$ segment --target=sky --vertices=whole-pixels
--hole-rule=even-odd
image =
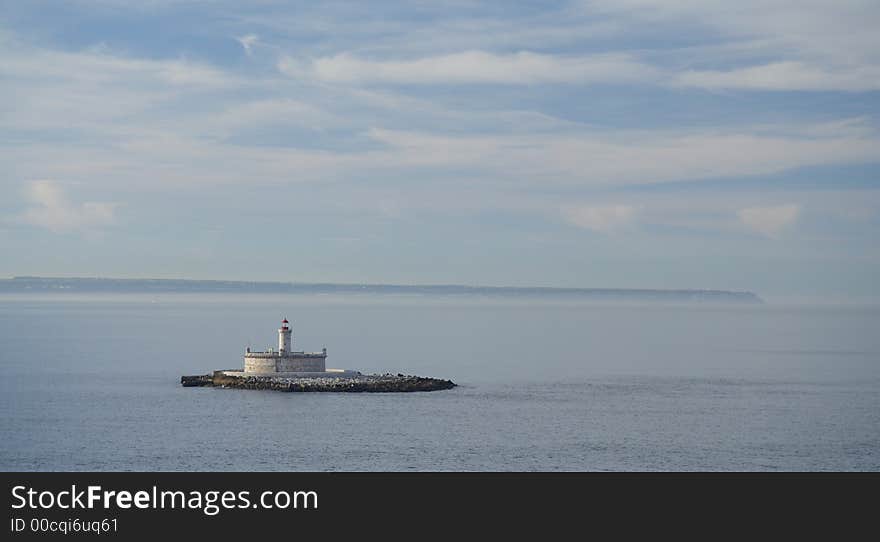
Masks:
[[[876,1],[608,0],[561,2],[283,2],[74,0],[65,2],[0,1],[0,275],[85,276],[326,282],[644,288],[705,288],[755,291],[766,298],[880,299],[880,31],[880,5]]]

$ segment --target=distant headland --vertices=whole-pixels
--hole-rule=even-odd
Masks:
[[[174,279],[67,278],[52,277],[17,276],[10,279],[0,279],[0,293],[103,293],[231,293],[302,294],[370,294],[403,295],[466,296],[508,298],[547,298],[629,302],[718,303],[761,304],[762,299],[753,292],[706,289],[655,289],[585,288],[445,285],[419,285],[274,282]]]

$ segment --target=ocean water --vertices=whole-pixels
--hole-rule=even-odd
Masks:
[[[0,470],[174,471],[179,470],[311,471],[486,470],[880,470],[880,311],[877,307],[638,305],[470,297],[194,294],[0,296]],[[328,347],[328,367],[451,378],[460,387],[442,392],[403,394],[309,394],[180,387],[179,376],[241,366],[243,348],[275,345],[278,321],[285,316],[293,322],[296,348],[310,350]]]

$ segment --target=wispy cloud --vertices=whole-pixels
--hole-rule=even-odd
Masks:
[[[254,46],[259,42],[259,37],[255,34],[248,34],[243,36],[237,37],[235,38],[239,43],[242,47],[247,55],[252,55]]]
[[[649,184],[679,180],[716,178],[773,173],[802,166],[873,160],[880,149],[880,141],[876,136],[855,133],[845,124],[823,124],[819,126],[795,125],[724,131],[720,130],[683,132],[663,130],[586,132],[570,134],[455,136],[376,129],[370,132],[371,137],[395,148],[399,165],[468,166],[490,170],[514,177],[527,177],[564,184],[597,185],[627,183]],[[803,137],[802,130],[824,131],[822,136]]]
[[[327,82],[414,84],[501,84],[512,85],[554,83],[577,83],[581,84],[642,81],[656,76],[657,70],[623,53],[616,53],[581,56],[548,55],[526,51],[507,54],[498,54],[485,51],[474,50],[406,60],[366,59],[346,53],[302,61],[287,56],[279,62],[279,69],[285,74],[296,77],[311,77]]]
[[[593,16],[604,15],[629,23],[628,31],[647,27],[656,31],[668,33],[674,30],[702,28],[721,40],[746,42],[764,52],[771,52],[838,62],[878,60],[878,35],[875,29],[880,21],[880,14],[873,3],[862,0],[839,0],[832,2],[817,0],[804,1],[795,6],[784,0],[742,0],[733,5],[725,0],[681,1],[657,0],[583,0],[580,4],[582,12]]]
[[[650,86],[692,87],[712,90],[725,89],[772,91],[841,91],[862,92],[880,89],[880,64],[820,64],[794,60],[785,60],[725,70],[679,70],[652,64],[628,53],[610,53],[581,56],[550,55],[526,51],[504,54],[473,50],[462,52],[404,60],[363,58],[349,53],[311,59],[299,59],[288,56],[282,57],[278,64],[279,71],[288,76],[331,83],[409,85],[443,85],[480,84],[518,85],[553,84],[634,84]]]
[[[688,63],[701,67],[668,71],[667,82],[674,85],[712,89],[731,89],[765,91],[872,91],[880,89],[880,35],[876,30],[880,22],[880,12],[873,3],[860,0],[806,1],[795,6],[783,0],[742,0],[734,6],[724,0],[707,0],[698,2],[657,0],[586,0],[580,4],[583,14],[609,16],[629,31],[650,28],[667,35],[707,33],[714,36],[710,43],[688,47]]]
[[[810,65],[803,62],[785,61],[724,71],[686,71],[676,76],[673,84],[677,85],[713,89],[729,89],[827,91],[831,90],[852,91],[868,91],[880,89],[880,66],[860,66],[838,69],[834,71]]]
[[[85,202],[78,205],[69,201],[65,192],[57,182],[46,180],[38,180],[29,182],[24,191],[24,195],[29,207],[18,217],[20,221],[58,233],[101,228],[115,222],[115,210],[118,204],[107,202]]]
[[[208,115],[203,120],[204,126],[211,131],[217,130],[221,133],[231,134],[238,130],[253,128],[262,128],[276,126],[301,126],[316,130],[321,130],[331,127],[346,126],[346,120],[318,106],[304,101],[283,98],[281,99],[267,99],[238,103],[228,106],[221,112]]]
[[[244,79],[207,64],[183,58],[156,60],[140,58],[133,58],[111,53],[105,46],[77,52],[67,52],[44,49],[25,48],[14,46],[3,51],[0,73],[20,81],[37,81],[53,78],[57,80],[100,85],[145,85],[147,89],[169,84],[174,87],[209,88],[228,87],[245,83]]]
[[[423,26],[416,21],[348,22],[338,29],[358,35],[358,24],[363,41],[334,54],[283,56],[278,68],[288,75],[332,83],[385,84],[503,84],[508,85],[633,83],[681,88],[730,89],[754,91],[874,91],[880,87],[880,39],[875,29],[880,22],[880,11],[863,1],[807,2],[794,8],[788,2],[747,0],[733,9],[726,1],[670,2],[660,0],[587,0],[566,8],[547,11],[536,17],[498,21],[491,18],[460,18]],[[594,40],[599,41],[588,48],[591,54],[548,51],[550,43],[569,52]],[[698,36],[697,45],[689,45],[685,55],[677,48],[682,36]],[[623,44],[644,38],[652,47],[634,49]]]
[[[757,207],[750,207],[741,209],[736,213],[740,221],[747,229],[770,238],[778,238],[782,233],[796,222],[801,212],[801,206],[791,203],[777,206]]]
[[[0,78],[5,79],[0,91],[0,100],[16,105],[3,113],[5,128],[29,130],[81,130],[85,140],[109,133],[136,133],[141,127],[164,121],[156,113],[164,107],[172,107],[191,97],[199,97],[204,104],[207,94],[218,94],[250,84],[247,79],[206,63],[191,60],[184,57],[157,60],[133,57],[115,53],[106,47],[91,48],[73,52],[34,47],[17,41],[6,41],[0,49]]]
[[[600,206],[580,205],[563,206],[561,210],[563,218],[569,223],[578,227],[604,233],[612,233],[634,226],[638,210],[635,206],[627,205],[604,205]]]

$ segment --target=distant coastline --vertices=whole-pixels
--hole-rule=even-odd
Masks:
[[[18,276],[9,279],[0,279],[0,293],[233,293],[332,294],[360,294],[462,296],[477,296],[523,298],[533,297],[570,298],[603,301],[638,301],[761,304],[763,300],[753,292],[700,289],[647,289],[527,287],[499,286],[367,284],[227,281],[220,280],[85,278]]]

